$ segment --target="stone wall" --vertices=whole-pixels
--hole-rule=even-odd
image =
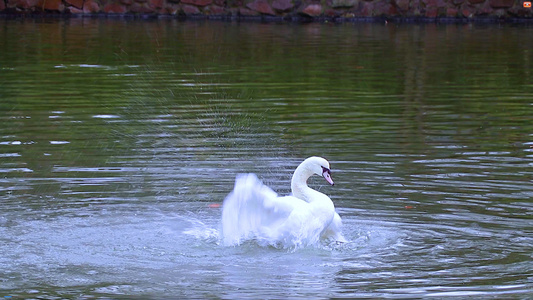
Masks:
[[[533,19],[533,8],[527,6],[530,0],[0,0],[0,14],[8,15],[15,14],[36,14],[43,13],[87,16],[94,15],[158,16],[173,15],[188,17],[222,19],[242,19],[303,20],[348,20],[361,18],[382,17],[397,19],[425,20],[438,19],[457,20],[480,19],[494,20],[509,19]]]

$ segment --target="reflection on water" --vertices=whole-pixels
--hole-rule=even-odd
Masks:
[[[526,298],[533,291],[531,265],[533,242],[531,227],[533,187],[531,51],[533,41],[522,38],[532,32],[529,27],[457,25],[386,26],[381,24],[305,25],[249,24],[159,21],[145,22],[74,19],[66,21],[2,21],[0,28],[0,240],[0,295],[24,298],[151,298],[172,297],[207,298],[368,298],[465,296]],[[222,247],[218,240],[221,201],[232,188],[236,173],[253,172],[282,195],[288,193],[291,173],[302,159],[312,155],[322,155],[331,162],[335,187],[326,186],[318,177],[309,184],[332,198],[345,224],[344,234],[351,242],[335,247],[310,247],[291,253],[247,243],[239,247]]]

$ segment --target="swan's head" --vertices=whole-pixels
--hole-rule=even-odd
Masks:
[[[310,171],[320,176],[323,176],[328,183],[333,186],[335,184],[334,183],[331,177],[330,165],[328,161],[326,159],[319,157],[308,157],[303,163],[301,163],[306,165]]]

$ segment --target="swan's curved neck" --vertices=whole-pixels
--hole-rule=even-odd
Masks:
[[[293,196],[308,202],[310,201],[310,197],[309,192],[314,190],[308,187],[307,182],[308,178],[313,175],[313,172],[309,169],[303,164],[300,164],[295,171],[292,177],[291,182],[291,188]]]

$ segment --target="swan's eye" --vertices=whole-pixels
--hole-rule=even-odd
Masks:
[[[327,168],[322,166],[322,168],[323,172],[321,173],[326,173],[330,175],[331,175],[331,173],[330,169]]]

